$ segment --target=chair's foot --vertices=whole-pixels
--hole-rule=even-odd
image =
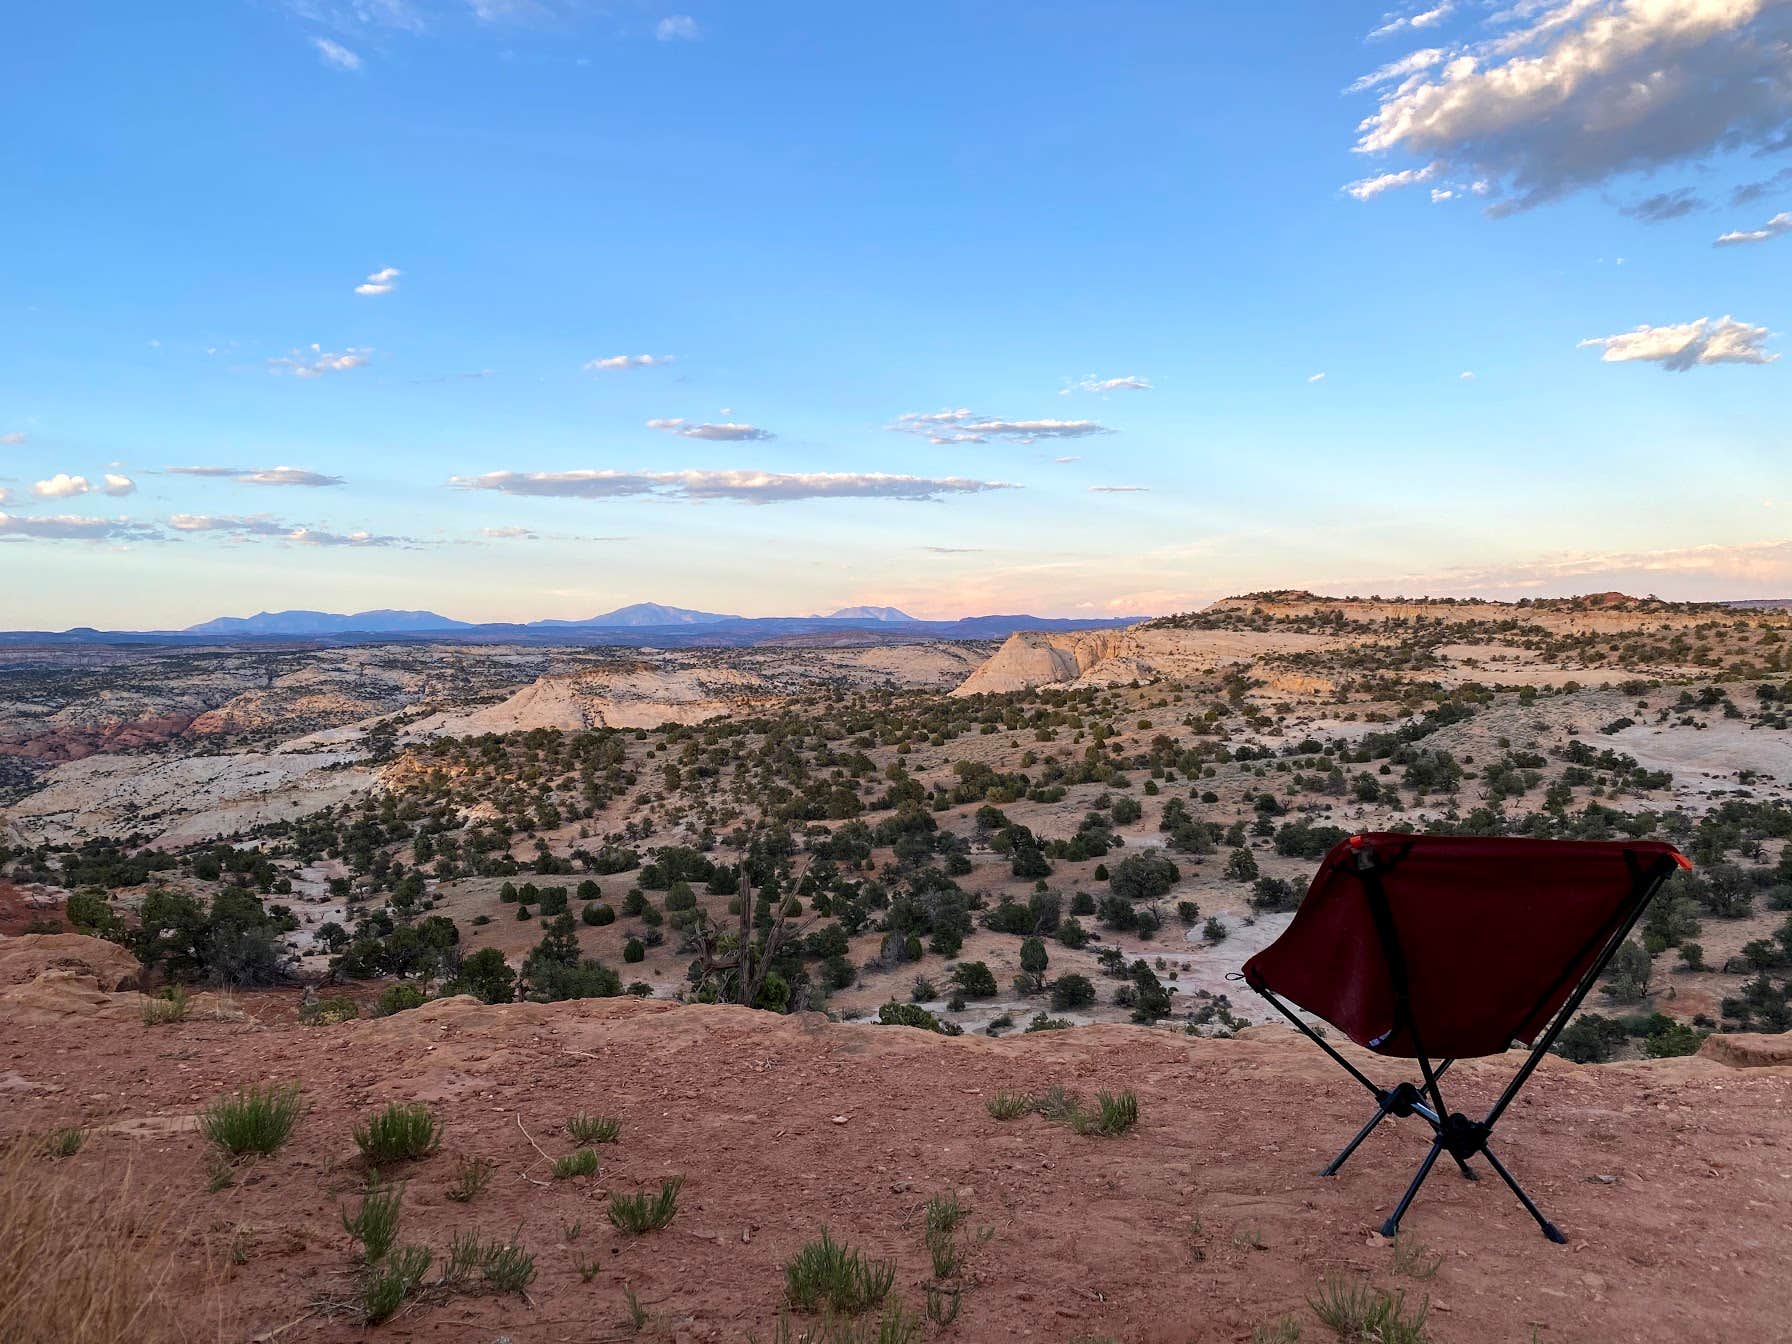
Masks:
[[[1380,1236],[1391,1239],[1398,1234],[1398,1220],[1394,1217],[1389,1217],[1383,1224],[1380,1230]]]
[[[1556,1244],[1563,1245],[1567,1244],[1567,1239],[1553,1223],[1545,1221],[1540,1224],[1542,1230],[1547,1239]]]

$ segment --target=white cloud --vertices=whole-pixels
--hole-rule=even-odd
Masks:
[[[269,371],[278,374],[287,371],[300,378],[314,378],[329,373],[349,370],[366,365],[373,352],[369,349],[352,347],[340,353],[325,351],[315,343],[309,347],[309,353],[295,349],[286,356],[268,360]]]
[[[168,526],[180,533],[223,533],[235,542],[258,538],[314,547],[357,546],[377,547],[418,545],[408,537],[378,535],[365,531],[338,533],[301,524],[286,523],[266,514],[244,515],[212,515],[174,514],[167,519]]]
[[[57,515],[29,517],[0,513],[0,538],[61,539],[98,541],[119,540],[154,540],[160,535],[153,526],[124,517],[107,519],[70,515]]]
[[[64,473],[57,473],[48,479],[37,481],[32,488],[34,494],[44,498],[66,498],[87,494],[94,488],[84,476]]]
[[[363,62],[360,56],[348,48],[332,40],[321,37],[312,37],[312,44],[326,64],[338,69],[351,72],[361,70]]]
[[[655,34],[659,41],[693,41],[702,37],[702,29],[695,19],[687,15],[672,15],[660,20],[655,29]]]
[[[1150,491],[1150,487],[1131,485],[1095,485],[1087,487],[1090,493],[1145,493]]]
[[[664,366],[675,362],[675,357],[664,355],[641,354],[637,355],[619,355],[592,359],[582,366],[588,372],[620,371],[632,368]]]
[[[1406,15],[1388,15],[1381,24],[1369,33],[1369,39],[1378,39],[1409,30],[1420,30],[1438,26],[1454,12],[1454,0],[1443,0],[1440,4]]]
[[[495,539],[534,539],[538,536],[534,531],[528,528],[518,526],[482,527],[481,532],[485,537]]]
[[[1310,384],[1315,384],[1324,381],[1327,376],[1325,372],[1318,372],[1307,377],[1306,382]]]
[[[124,475],[112,473],[106,473],[103,478],[103,493],[109,496],[120,497],[134,493],[137,487],[132,479]]]
[[[1012,438],[1029,445],[1041,438],[1077,438],[1114,432],[1094,421],[1045,419],[1012,421],[982,416],[967,409],[958,409],[926,413],[903,413],[889,429],[924,436],[936,444],[981,443],[992,437]]]
[[[12,502],[13,494],[10,488],[5,486],[0,486],[0,505],[4,505]]]
[[[1444,48],[1424,48],[1381,66],[1376,70],[1359,78],[1347,87],[1346,93],[1358,93],[1390,82],[1403,81],[1436,65],[1448,58],[1449,54]]]
[[[1629,173],[1703,161],[1714,153],[1782,148],[1792,124],[1792,4],[1787,0],[1524,0],[1495,14],[1491,36],[1459,50],[1429,73],[1408,79],[1384,93],[1379,108],[1361,123],[1355,149],[1364,154],[1402,153],[1503,186],[1508,196],[1495,213],[1524,208]],[[1400,186],[1396,173],[1372,180]]]
[[[369,274],[363,282],[355,287],[354,292],[362,296],[380,296],[393,292],[396,287],[396,280],[403,274],[399,269],[387,266]]]
[[[282,539],[292,544],[315,547],[378,547],[415,545],[409,538],[373,534],[365,531],[360,531],[344,534],[298,526],[286,533]]]
[[[1420,169],[1407,169],[1387,172],[1353,181],[1342,187],[1345,193],[1360,201],[1368,200],[1389,190],[1413,184],[1428,182],[1435,178],[1439,165],[1433,162]]]
[[[1076,382],[1062,392],[1066,394],[1073,390],[1097,393],[1105,393],[1123,390],[1152,390],[1152,385],[1149,380],[1135,375],[1106,378],[1101,378],[1091,375]]]
[[[1476,374],[1472,371],[1464,371],[1459,374],[1459,380],[1472,381],[1476,379]]]
[[[1603,362],[1654,362],[1667,370],[1683,372],[1696,366],[1732,363],[1764,365],[1779,359],[1779,354],[1766,352],[1761,346],[1771,333],[1766,327],[1748,325],[1727,316],[1717,319],[1703,318],[1687,323],[1663,326],[1642,325],[1629,332],[1580,342],[1581,347],[1601,348]]]
[[[1775,215],[1762,227],[1754,230],[1730,232],[1719,237],[1715,242],[1715,246],[1734,246],[1765,242],[1792,232],[1792,212],[1782,212]]]
[[[0,445],[9,446],[20,446],[27,442],[27,437],[25,433],[16,431],[0,434]]]
[[[451,477],[449,485],[463,489],[491,490],[513,495],[591,499],[608,499],[647,496],[692,500],[727,499],[756,504],[812,499],[845,498],[879,498],[915,501],[936,499],[943,496],[1020,488],[1012,484],[959,478],[929,478],[879,473],[778,473],[749,470],[687,470],[667,472],[625,472],[610,470],[579,470],[562,472],[498,471],[471,477]]]
[[[657,418],[646,421],[647,427],[678,434],[683,437],[712,441],[743,441],[768,440],[776,437],[771,432],[749,424],[731,423],[710,423],[692,424],[680,418]]]
[[[189,533],[202,532],[224,532],[243,535],[270,536],[281,536],[292,530],[290,526],[264,514],[250,515],[200,515],[180,513],[172,515],[167,520],[169,526],[177,531]]]
[[[295,486],[318,487],[342,485],[344,478],[288,466],[278,466],[270,468],[250,468],[210,465],[176,466],[165,468],[167,474],[184,475],[197,477],[228,479],[238,483],[268,486]]]

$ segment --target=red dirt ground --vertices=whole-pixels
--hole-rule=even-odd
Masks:
[[[1314,1173],[1366,1116],[1366,1095],[1292,1032],[1262,1027],[1235,1041],[1194,1040],[1169,1031],[1107,1026],[994,1040],[627,999],[493,1008],[454,999],[381,1020],[302,1028],[281,1004],[268,1023],[205,1020],[145,1028],[129,995],[0,1025],[0,1138],[83,1122],[96,1132],[63,1167],[73,1176],[129,1161],[140,1184],[175,1202],[190,1261],[223,1280],[209,1300],[194,1286],[183,1307],[203,1338],[570,1341],[626,1339],[624,1289],[631,1286],[651,1318],[640,1337],[681,1341],[768,1339],[780,1312],[783,1262],[821,1226],[898,1264],[897,1292],[918,1313],[929,1268],[920,1211],[930,1194],[959,1191],[991,1238],[974,1250],[960,1318],[929,1341],[1248,1341],[1254,1326],[1294,1312],[1308,1341],[1331,1339],[1305,1303],[1327,1272],[1342,1272],[1430,1301],[1433,1341],[1775,1341],[1792,1336],[1792,1067],[1730,1068],[1705,1058],[1584,1069],[1551,1059],[1501,1125],[1497,1149],[1572,1243],[1548,1244],[1500,1184],[1439,1170],[1421,1194],[1406,1227],[1443,1257],[1429,1281],[1402,1276],[1375,1229],[1425,1150],[1419,1121],[1389,1122],[1334,1180]],[[364,1178],[350,1127],[377,1106],[400,1098],[428,1101],[446,1121],[443,1151],[406,1169],[404,1240],[444,1249],[456,1229],[516,1238],[538,1255],[529,1296],[461,1295],[418,1300],[382,1327],[364,1327],[344,1309],[356,1279],[338,1212]],[[207,1153],[190,1117],[239,1083],[300,1079],[310,1109],[286,1149],[207,1194]],[[1002,1124],[984,1110],[997,1089],[1041,1087],[1137,1091],[1141,1122],[1122,1138],[1082,1137],[1033,1115]],[[652,1187],[672,1173],[687,1178],[675,1223],[632,1242],[607,1223],[607,1193]],[[580,1109],[622,1117],[598,1176],[554,1183],[543,1155],[570,1151],[563,1121]],[[444,1198],[461,1155],[494,1160],[492,1186],[467,1206]],[[1491,1096],[1504,1063],[1462,1063],[1448,1081],[1463,1103]]]

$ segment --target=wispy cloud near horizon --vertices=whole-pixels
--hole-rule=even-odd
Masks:
[[[782,473],[746,470],[691,470],[660,472],[629,472],[610,470],[578,470],[559,472],[496,471],[476,476],[452,476],[447,484],[458,489],[495,491],[512,495],[600,500],[647,497],[693,500],[731,500],[752,504],[846,498],[930,501],[946,496],[1018,489],[1013,483],[952,477],[934,478],[878,473]]]

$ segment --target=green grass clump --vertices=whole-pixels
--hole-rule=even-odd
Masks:
[[[146,1026],[166,1025],[182,1021],[186,1016],[189,1004],[185,988],[178,984],[170,987],[157,997],[147,997],[143,1000],[141,1012],[142,1023]]]
[[[1033,1108],[1045,1119],[1061,1123],[1068,1123],[1080,1112],[1080,1100],[1076,1094],[1059,1085],[1055,1084],[1033,1099]]]
[[[620,1134],[620,1121],[616,1117],[596,1116],[581,1112],[569,1118],[566,1124],[567,1133],[577,1143],[584,1145],[615,1142]]]
[[[1024,1093],[1010,1090],[1002,1090],[986,1100],[986,1108],[991,1116],[1000,1121],[1007,1121],[1019,1118],[1031,1112],[1034,1107],[1033,1099]]]
[[[596,1152],[589,1148],[582,1148],[554,1160],[552,1171],[555,1180],[562,1180],[595,1174],[599,1168],[599,1161]]]
[[[487,1160],[476,1158],[463,1158],[457,1167],[455,1179],[445,1192],[448,1199],[458,1203],[469,1203],[487,1188],[492,1176],[493,1164]]]
[[[534,1256],[516,1243],[496,1243],[487,1248],[481,1268],[487,1283],[499,1291],[521,1293],[536,1276]]]
[[[1135,1094],[1129,1091],[1114,1095],[1099,1091],[1094,1109],[1077,1108],[1068,1119],[1076,1133],[1109,1136],[1123,1134],[1138,1121],[1138,1102]]]
[[[1362,1281],[1352,1281],[1336,1275],[1326,1277],[1317,1296],[1309,1298],[1309,1304],[1316,1316],[1346,1344],[1429,1344],[1424,1326],[1430,1308],[1426,1301],[1409,1314],[1402,1293],[1391,1293]]]
[[[683,1176],[676,1176],[663,1181],[658,1196],[650,1196],[645,1192],[625,1196],[619,1193],[611,1195],[609,1217],[612,1224],[627,1235],[637,1236],[667,1227],[676,1216],[678,1195],[683,1183]]]
[[[1253,1329],[1251,1344],[1299,1344],[1302,1334],[1302,1326],[1300,1321],[1292,1315],[1285,1315],[1272,1322],[1261,1323]]]
[[[72,1156],[78,1152],[88,1138],[88,1132],[84,1127],[74,1126],[56,1129],[47,1136],[45,1142],[45,1151],[48,1156],[59,1159]]]
[[[818,1324],[799,1333],[787,1316],[781,1316],[770,1344],[919,1344],[923,1336],[924,1323],[920,1317],[908,1311],[900,1298],[891,1298],[877,1316],[860,1318],[832,1316],[823,1318]],[[756,1338],[749,1336],[749,1344],[757,1344]]]
[[[374,1184],[364,1191],[359,1209],[352,1216],[345,1208],[340,1212],[344,1230],[361,1243],[363,1259],[371,1265],[383,1259],[396,1241],[400,1218],[400,1208],[403,1191],[403,1184]]]
[[[233,1157],[273,1154],[286,1142],[303,1112],[298,1083],[246,1087],[215,1102],[200,1115],[200,1132],[221,1150]]]
[[[378,1274],[371,1276],[363,1287],[362,1306],[366,1320],[371,1324],[377,1324],[389,1318],[419,1286],[433,1259],[433,1254],[427,1246],[408,1246],[392,1252]]]
[[[354,1139],[364,1157],[375,1166],[428,1156],[440,1145],[441,1125],[426,1105],[419,1103],[393,1103],[354,1129]]]
[[[870,1260],[861,1251],[834,1241],[825,1227],[817,1239],[804,1245],[785,1266],[786,1298],[791,1306],[801,1311],[825,1311],[854,1316],[883,1301],[894,1285],[895,1266],[892,1260]]]

